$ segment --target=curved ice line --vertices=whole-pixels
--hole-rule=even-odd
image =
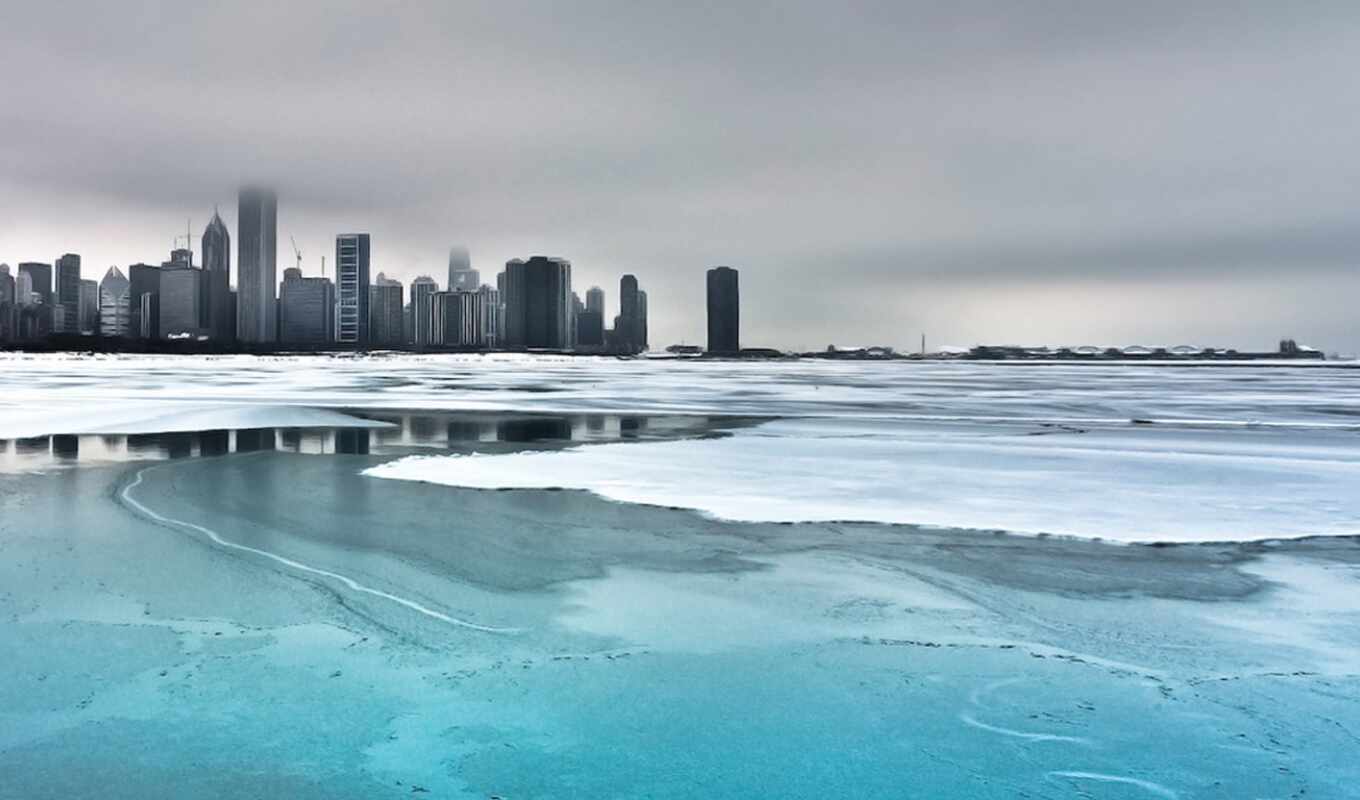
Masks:
[[[991,732],[1037,742],[1065,742],[1081,744],[1090,744],[1089,740],[1081,737],[1075,737],[1057,734],[1026,732],[987,724],[980,721],[965,712],[959,715],[961,721],[968,725]]]
[[[150,470],[165,465],[155,465],[138,470],[131,482],[121,490],[120,497],[124,502],[146,516],[161,523],[199,532],[220,547],[238,550],[260,556],[297,570],[332,579],[342,584],[351,590],[385,599],[429,617],[455,626],[488,633],[518,633],[522,629],[486,626],[460,619],[402,597],[364,585],[345,575],[316,567],[261,549],[227,540],[213,530],[197,524],[168,517],[154,511],[132,497],[131,490],[142,483],[144,474]]]
[[[1052,771],[1047,775],[1062,777],[1091,780],[1132,785],[1169,800],[1176,800],[1179,796],[1177,792],[1159,784],[1149,781],[1124,776],[1078,771]]]

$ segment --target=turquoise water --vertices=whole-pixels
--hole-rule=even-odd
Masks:
[[[1349,539],[1153,548],[884,525],[726,523],[686,511],[612,503],[578,491],[474,491],[360,476],[391,454],[326,451],[323,455],[269,450],[173,460],[46,461],[42,472],[12,472],[0,487],[0,797],[575,797],[1264,798],[1357,796],[1360,723],[1360,549]]]

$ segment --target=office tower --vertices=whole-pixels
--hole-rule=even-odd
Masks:
[[[620,312],[615,327],[621,351],[632,353],[639,352],[642,348],[639,322],[638,283],[636,277],[626,273],[620,280]]]
[[[482,297],[478,292],[446,291],[432,294],[432,314],[434,321],[433,345],[451,347],[482,347],[485,343],[482,316]]]
[[[14,303],[16,286],[14,277],[11,274],[9,264],[0,263],[0,303]]]
[[[38,294],[41,298],[40,303],[49,306],[53,304],[53,290],[52,269],[51,265],[34,262],[25,262],[18,265],[19,275],[27,274],[31,282],[31,292]]]
[[[90,279],[82,279],[80,283],[79,298],[79,332],[83,335],[98,335],[100,326],[99,297],[98,282]]]
[[[128,338],[131,334],[130,282],[117,267],[110,267],[99,284],[100,334],[105,337]]]
[[[481,314],[484,345],[489,348],[495,348],[500,346],[499,333],[500,302],[498,290],[488,285],[482,285],[478,290],[481,303]]]
[[[599,313],[603,321],[605,307],[605,293],[599,286],[592,286],[586,293],[585,303],[586,311]]]
[[[244,344],[263,345],[273,344],[277,340],[276,283],[276,256],[277,198],[274,192],[268,189],[248,187],[240,191],[238,199],[238,240],[237,339]]]
[[[60,257],[55,263],[54,308],[54,332],[64,334],[78,334],[80,330],[80,256],[68,253]]]
[[[161,267],[160,276],[158,326],[159,338],[196,340],[205,334],[205,311],[204,272],[185,263],[182,259],[173,259]]]
[[[604,345],[604,332],[603,315],[600,311],[585,310],[576,315],[576,347],[584,349],[598,348]]]
[[[128,279],[130,283],[129,294],[129,303],[130,315],[129,330],[131,335],[137,338],[159,339],[159,307],[158,300],[149,301],[143,300],[147,294],[159,298],[161,273],[160,268],[147,264],[140,263],[129,266]],[[151,303],[152,313],[144,319],[142,311],[148,308],[147,303]]]
[[[722,265],[707,271],[707,311],[708,351],[715,353],[731,353],[739,351],[739,294],[737,270]]]
[[[403,313],[404,293],[402,285],[399,281],[388,279],[381,271],[370,288],[369,297],[369,334],[371,347],[400,347],[403,343]]]
[[[638,341],[639,351],[646,352],[649,348],[648,323],[647,292],[639,289],[637,299],[637,311],[636,330],[638,337]]]
[[[370,234],[338,234],[336,242],[337,343],[362,347],[369,345],[369,288]]]
[[[26,306],[34,304],[35,300],[35,293],[33,289],[32,276],[26,272],[20,272],[15,279],[15,301],[17,306]]]
[[[471,267],[469,251],[465,247],[455,246],[450,249],[448,264],[448,291],[476,291],[480,286],[480,273]]]
[[[509,347],[564,349],[569,346],[571,335],[571,266],[568,260],[534,255],[527,261],[516,259],[507,262],[502,297],[505,309],[505,344]]]
[[[231,343],[236,337],[236,319],[231,315],[230,262],[230,234],[216,210],[201,236],[201,257],[205,283],[205,299],[207,311],[207,330],[210,339],[217,343]]]
[[[411,283],[411,305],[413,336],[413,344],[420,348],[433,344],[434,326],[432,295],[438,291],[437,283],[429,276],[420,276]]]
[[[0,342],[10,341],[16,338],[18,307],[16,300],[16,280],[10,273],[10,268],[8,264],[0,264]]]
[[[334,283],[323,277],[304,278],[299,268],[284,269],[284,278],[279,289],[279,339],[282,344],[318,346],[332,343],[334,334],[336,306]]]

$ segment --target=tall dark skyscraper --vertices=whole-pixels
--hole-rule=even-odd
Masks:
[[[132,338],[159,338],[159,299],[161,271],[158,267],[142,263],[130,265],[128,273],[129,287],[129,314],[130,320],[129,331]],[[149,308],[154,309],[143,322],[143,311]],[[154,299],[146,302],[143,295],[152,295]]]
[[[403,343],[403,286],[399,281],[390,279],[380,272],[369,290],[369,331],[370,345],[374,347],[400,347]]]
[[[48,264],[33,262],[23,262],[18,264],[18,274],[28,274],[31,282],[31,291],[40,295],[42,304],[51,306],[53,302],[53,290],[52,267]],[[27,304],[27,299],[24,299],[24,304]]]
[[[739,291],[737,270],[723,265],[707,271],[707,311],[708,351],[714,353],[733,353],[740,351],[739,336]]]
[[[438,346],[481,347],[485,345],[484,327],[482,313],[482,297],[476,291],[445,291],[432,294],[433,335],[431,344]]]
[[[204,231],[201,241],[202,268],[205,272],[206,296],[208,319],[207,331],[211,341],[223,343],[234,341],[236,333],[236,320],[231,317],[230,276],[230,236],[226,226],[216,211]]]
[[[80,312],[81,260],[79,255],[68,253],[57,259],[55,266],[55,311],[53,331],[57,333],[78,334],[80,330]]]
[[[505,311],[505,346],[550,349],[563,349],[568,347],[572,338],[571,323],[571,266],[568,260],[534,255],[527,261],[516,259],[507,262],[501,296]]]
[[[321,277],[304,278],[298,268],[286,268],[279,292],[279,341],[284,344],[317,346],[330,343],[334,336],[335,302],[334,286],[329,279]]]
[[[639,306],[639,291],[636,277],[626,273],[620,280],[620,312],[616,327],[615,336],[619,346],[624,352],[635,353],[645,349],[643,339]]]
[[[248,344],[273,344],[277,339],[276,280],[277,228],[277,197],[272,190],[247,186],[240,191],[238,201],[238,260],[237,338],[240,342]]]
[[[370,236],[365,233],[338,235],[336,239],[337,343],[366,347],[369,343]]]

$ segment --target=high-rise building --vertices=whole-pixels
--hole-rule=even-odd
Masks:
[[[646,352],[649,348],[648,321],[648,300],[646,291],[639,289],[637,301],[637,317],[635,330],[638,337],[637,343],[640,351]]]
[[[265,188],[247,187],[240,191],[238,201],[238,243],[237,338],[241,343],[257,345],[273,344],[277,340],[276,275],[277,239],[277,198],[274,192]]]
[[[369,331],[370,345],[374,347],[400,347],[403,343],[403,286],[400,281],[388,279],[381,271],[370,288],[369,299]]]
[[[324,345],[333,341],[336,307],[334,286],[330,280],[323,277],[304,278],[299,268],[286,268],[279,292],[279,340],[284,345]]]
[[[639,291],[637,279],[631,274],[625,274],[620,281],[620,293],[619,297],[620,311],[615,327],[617,340],[621,349],[625,352],[632,353],[640,352],[643,348],[639,320]]]
[[[161,272],[160,268],[148,264],[138,263],[130,266],[128,271],[129,289],[129,307],[130,313],[129,332],[135,338],[158,339],[160,335],[159,322],[159,297]],[[147,302],[154,311],[147,317],[143,318],[142,311],[148,308]],[[158,299],[145,302],[144,295],[153,295]]]
[[[79,301],[79,330],[82,335],[97,335],[100,330],[99,283],[91,279],[82,279],[80,286]]]
[[[740,351],[739,336],[739,291],[737,270],[723,265],[707,270],[707,331],[708,351],[712,353],[733,353]]]
[[[602,320],[605,312],[605,293],[599,286],[592,286],[586,293],[585,303],[586,311],[593,312],[600,314]]]
[[[125,338],[131,336],[130,282],[116,266],[109,268],[99,285],[100,334],[104,337]]]
[[[201,240],[201,250],[202,268],[205,274],[208,335],[213,342],[228,343],[234,340],[236,335],[236,321],[231,314],[230,265],[230,234],[216,210],[204,231]]]
[[[69,253],[60,257],[55,264],[55,272],[54,333],[78,334],[80,330],[80,307],[81,261],[79,255]]]
[[[604,332],[603,315],[600,311],[585,310],[576,315],[576,347],[584,349],[600,348],[604,345]]]
[[[13,340],[16,336],[18,306],[16,302],[16,280],[10,273],[10,268],[8,264],[0,264],[0,342]]]
[[[49,306],[53,304],[53,290],[52,269],[51,265],[34,262],[22,262],[18,266],[19,275],[28,274],[31,284],[31,291],[41,297],[41,303]]]
[[[527,261],[516,259],[507,262],[502,292],[505,314],[505,347],[564,349],[571,345],[571,266],[568,260],[535,255]]]
[[[32,277],[29,273],[20,271],[15,280],[15,301],[17,306],[28,306],[33,304],[35,299],[35,293],[33,289]]]
[[[370,236],[365,233],[337,235],[336,241],[337,343],[365,348],[369,343]]]
[[[495,348],[500,346],[500,338],[499,334],[501,305],[498,290],[484,284],[477,290],[481,301],[481,316],[484,345],[489,348]]]
[[[158,319],[158,338],[195,340],[206,334],[205,317],[206,306],[204,289],[205,283],[203,271],[185,263],[182,258],[168,262],[160,269],[160,281]]]
[[[420,276],[411,283],[412,343],[418,347],[424,347],[433,344],[434,326],[432,295],[438,291],[437,282],[429,276]]]
[[[481,284],[479,272],[471,267],[469,250],[462,246],[455,246],[450,249],[448,264],[448,291],[477,291]]]
[[[485,347],[484,329],[482,318],[482,298],[478,292],[446,291],[432,294],[432,312],[434,323],[433,345],[451,347]]]
[[[138,337],[144,340],[154,340],[159,338],[159,302],[160,296],[159,292],[145,292],[140,297],[140,307],[138,317],[140,326]]]

